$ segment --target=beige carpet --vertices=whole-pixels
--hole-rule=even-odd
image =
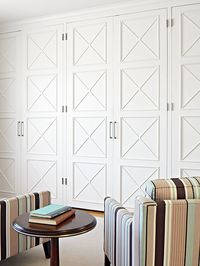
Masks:
[[[74,237],[60,239],[60,266],[103,266],[104,257],[103,254],[103,218],[97,217],[97,227],[92,231],[82,235]],[[40,246],[33,248],[26,252],[15,257],[10,258],[5,261],[0,262],[0,266],[41,266],[45,266],[49,265],[49,260],[45,259],[42,246]]]

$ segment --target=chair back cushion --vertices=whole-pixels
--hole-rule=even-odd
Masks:
[[[200,242],[200,228],[199,224],[200,210],[200,199],[170,200],[166,200],[158,202],[151,202],[147,199],[140,197],[136,199],[135,219],[134,240],[134,255],[135,265],[144,266],[199,266],[200,260],[199,254]]]
[[[155,201],[167,200],[188,199],[200,199],[200,177],[194,177],[190,178],[182,178],[160,179],[152,180],[148,182],[147,183],[146,188],[146,192],[148,196],[150,196],[151,199]]]

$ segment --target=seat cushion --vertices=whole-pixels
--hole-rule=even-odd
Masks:
[[[152,180],[148,182],[147,181],[146,189],[146,193],[155,201],[166,200],[187,199],[200,199],[200,177],[192,177],[190,178],[180,178],[162,179]]]

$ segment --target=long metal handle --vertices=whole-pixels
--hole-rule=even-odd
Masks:
[[[21,136],[20,133],[20,123],[22,122],[18,121],[17,124],[17,135],[20,136]]]
[[[111,120],[109,123],[109,138],[112,139],[113,139],[112,130],[112,126],[113,122]]]
[[[24,136],[24,122],[22,120],[21,125],[21,136]]]
[[[117,139],[116,132],[116,127],[117,123],[118,122],[114,121],[113,126],[113,131],[114,139]]]

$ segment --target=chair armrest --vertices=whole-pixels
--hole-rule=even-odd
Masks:
[[[0,261],[14,255],[18,254],[18,253],[23,251],[40,243],[39,239],[30,238],[20,235],[13,230],[12,226],[12,222],[20,215],[26,212],[28,212],[50,204],[51,200],[49,191],[43,191],[43,192],[27,194],[10,198],[1,200],[0,203],[1,213],[0,211],[1,231],[2,233],[0,238],[2,249],[1,247]]]
[[[112,265],[120,266],[121,265],[131,265],[130,261],[132,260],[132,251],[133,247],[132,243],[133,239],[132,235],[133,229],[133,215],[129,211],[124,208],[115,200],[111,198],[105,198],[105,202],[104,209],[105,210],[104,217],[104,250],[107,257]]]
[[[139,265],[143,266],[146,265],[146,261],[148,261],[149,265],[154,265],[153,262],[154,255],[153,252],[154,248],[153,245],[155,244],[153,240],[155,236],[156,224],[156,216],[157,206],[156,202],[149,198],[148,198],[140,196],[136,198],[135,203],[135,215],[134,220],[135,218],[134,231],[134,265]]]

